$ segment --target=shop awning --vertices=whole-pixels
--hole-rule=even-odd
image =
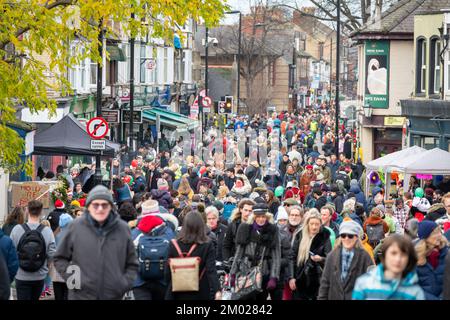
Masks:
[[[183,128],[187,129],[187,127],[184,123],[168,119],[164,117],[160,117],[160,121],[161,125],[176,129]],[[156,122],[156,114],[149,112],[149,110],[145,110],[144,112],[143,110],[143,118],[148,121],[157,123]]]
[[[122,48],[119,47],[115,45],[107,45],[106,49],[109,54],[109,60],[112,61],[126,61],[126,58]]]
[[[172,127],[181,128],[183,127],[189,130],[191,130],[199,126],[198,121],[189,118],[185,116],[178,113],[166,110],[159,108],[152,108],[144,111],[143,115],[147,114],[151,117],[155,119],[151,121],[156,121],[156,115],[160,115],[161,123],[164,124],[162,120],[166,121],[167,125]]]

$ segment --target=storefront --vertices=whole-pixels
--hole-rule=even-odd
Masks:
[[[374,115],[369,118],[363,116],[362,129],[360,136],[362,143],[361,147],[364,161],[369,161],[402,149],[402,129],[405,118],[396,116],[388,116]]]
[[[434,100],[414,100],[401,100],[402,111],[402,115],[406,116],[408,120],[406,125],[408,141],[410,146],[416,145],[429,150],[437,147],[450,152],[450,101]]]

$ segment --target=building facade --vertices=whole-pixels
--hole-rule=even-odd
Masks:
[[[408,118],[405,127],[405,145],[416,145],[428,149],[437,147],[450,152],[450,56],[449,46],[450,30],[450,10],[444,11],[435,11],[423,12],[414,16],[414,77],[413,98],[401,100],[402,115]]]

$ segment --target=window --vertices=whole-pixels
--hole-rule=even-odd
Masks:
[[[153,50],[151,46],[143,44],[141,44],[140,49],[140,68],[139,66],[140,74],[140,83],[152,83],[154,82],[155,72],[155,63],[153,63],[153,69],[149,69],[151,62],[152,64],[153,58]]]
[[[416,93],[421,93],[425,92],[426,88],[426,42],[424,38],[421,38],[417,40],[416,57]]]
[[[268,72],[267,85],[270,86],[274,86],[275,84],[275,61],[268,63]]]
[[[324,44],[325,43],[321,42],[319,44],[319,59],[321,60],[323,59],[324,51]]]
[[[89,84],[92,85],[96,85],[97,81],[97,63],[91,59],[88,61],[90,61],[89,66],[90,64],[90,77]]]
[[[448,51],[447,66],[447,90],[450,91],[450,51]]]
[[[164,74],[163,83],[167,83],[168,81],[168,48],[164,48],[163,64],[164,66]]]
[[[430,63],[429,83],[429,94],[435,94],[440,92],[441,85],[440,64],[440,42],[437,37],[431,38],[430,47],[430,58],[429,65]]]
[[[80,63],[80,77],[81,81],[80,85],[83,90],[86,86],[86,59],[82,59]],[[84,55],[85,51],[83,48],[80,55]]]

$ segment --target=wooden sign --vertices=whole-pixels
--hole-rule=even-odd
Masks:
[[[50,189],[50,185],[40,182],[25,182],[21,183],[17,182],[11,184],[12,190],[12,199],[11,208],[17,205],[22,206],[26,206],[29,201],[37,199],[43,203],[43,208],[49,208],[50,200],[50,192],[46,192]],[[46,194],[42,196],[45,192]]]

